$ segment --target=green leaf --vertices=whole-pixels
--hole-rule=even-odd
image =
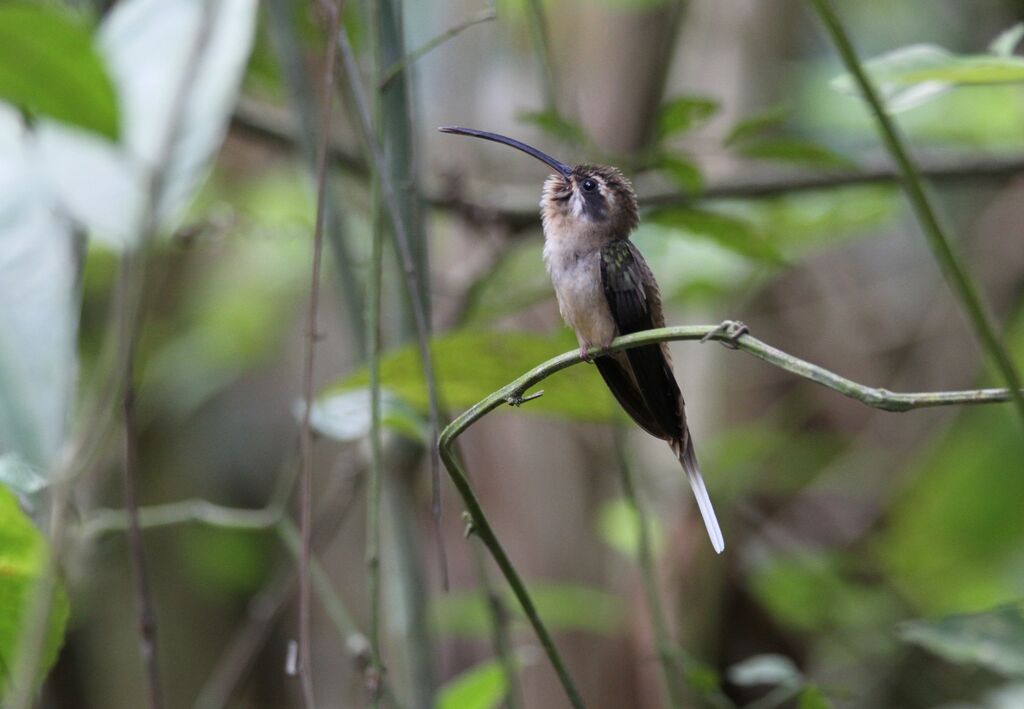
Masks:
[[[798,702],[797,709],[830,709],[831,705],[817,685],[809,684],[804,688],[799,697]]]
[[[469,290],[464,325],[479,327],[489,325],[502,316],[519,312],[525,308],[552,297],[553,293],[550,279],[542,264],[542,245],[538,240],[526,239],[511,246],[501,257],[494,267],[479,277]]]
[[[552,631],[583,631],[603,635],[614,634],[623,615],[620,598],[597,589],[578,585],[533,583],[527,588],[545,625]],[[431,599],[431,610],[437,630],[440,634],[480,638],[490,637],[492,627],[486,597],[478,591],[448,593]],[[517,601],[509,591],[503,595],[503,606],[519,624],[526,622]]]
[[[437,709],[490,709],[497,706],[509,691],[504,670],[499,659],[491,659],[473,666],[448,681],[439,689]],[[520,648],[515,653],[512,661],[517,671],[535,661],[535,653],[528,648]]]
[[[958,56],[938,46],[925,44],[917,44],[895,50],[863,63],[890,111],[899,112],[921,105],[955,86],[1024,83],[1024,58],[1012,56],[978,55]],[[860,93],[850,75],[844,74],[831,81],[832,88],[842,93],[859,97]]]
[[[44,568],[49,551],[44,538],[20,509],[14,495],[0,486],[0,610],[0,674],[0,697],[5,693],[10,670],[17,665],[16,660],[21,634],[25,626],[37,583]],[[58,583],[53,601],[46,631],[37,682],[41,682],[55,661],[62,642],[69,614],[69,606],[63,586]]]
[[[93,44],[91,29],[72,14],[49,6],[16,2],[0,3],[0,100],[8,101],[34,115],[45,116],[112,139],[117,139],[119,132],[117,100],[113,84]]]
[[[540,112],[526,112],[518,114],[517,118],[522,122],[534,125],[546,133],[560,140],[573,145],[581,145],[586,143],[586,134],[582,126],[566,118],[554,111],[542,111]]]
[[[781,104],[755,112],[740,120],[732,126],[725,139],[724,145],[728,147],[752,137],[768,129],[777,127],[786,121],[790,112],[789,105]]]
[[[746,659],[730,667],[727,674],[729,681],[734,684],[745,687],[763,685],[799,685],[803,683],[803,675],[791,659],[785,656],[777,654],[761,654]]]
[[[462,330],[436,338],[431,343],[441,397],[448,405],[461,408],[471,406],[542,362],[578,346],[567,330],[555,339],[525,332],[501,332]],[[552,376],[542,382],[544,395],[527,403],[519,411],[528,414],[554,415],[582,421],[599,422],[611,421],[616,411],[603,383],[593,367],[575,365]],[[380,369],[382,385],[422,412],[426,411],[427,399],[417,346],[410,345],[388,353],[382,360]],[[329,387],[324,395],[368,386],[368,372],[364,367]]]
[[[687,156],[676,154],[665,154],[659,158],[656,164],[657,169],[663,172],[684,191],[690,193],[699,193],[703,188],[704,183],[702,173],[696,162]]]
[[[710,240],[738,254],[755,261],[779,265],[784,262],[784,257],[774,244],[769,241],[749,222],[740,218],[705,209],[685,207],[675,207],[655,210],[647,218],[656,224],[682,232],[688,236]]]
[[[603,504],[598,514],[597,526],[599,535],[609,546],[632,560],[639,559],[639,516],[631,503],[622,497]],[[658,557],[664,547],[665,535],[661,521],[656,515],[647,514],[648,537],[653,557]]]
[[[1004,57],[1012,56],[1017,47],[1024,38],[1024,23],[1017,23],[997,36],[989,46],[989,52],[994,55]]]
[[[192,588],[210,598],[220,600],[227,596],[248,596],[254,593],[265,580],[270,569],[268,533],[264,531],[231,529],[194,524],[176,533],[177,551],[180,557],[179,568],[190,579]]]
[[[657,123],[657,133],[660,140],[679,133],[685,133],[707,121],[718,111],[719,105],[717,101],[708,97],[696,96],[683,96],[669,101],[661,105],[658,110]]]
[[[949,616],[935,620],[916,620],[903,623],[897,629],[899,637],[903,640],[920,646],[952,663],[981,665],[999,674],[1016,677],[1024,677],[1024,602],[1018,602],[984,612]]]
[[[813,167],[830,168],[849,168],[855,166],[852,161],[826,147],[805,139],[790,137],[771,137],[745,142],[738,148],[738,152],[745,157],[753,159],[781,161]]]

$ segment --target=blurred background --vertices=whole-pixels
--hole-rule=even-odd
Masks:
[[[386,171],[397,188],[433,330],[443,408],[450,417],[576,341],[561,322],[543,263],[537,204],[546,167],[505,147],[437,133],[437,125],[468,126],[512,135],[569,162],[615,163],[632,178],[645,209],[634,239],[662,284],[669,325],[744,321],[758,339],[862,383],[900,392],[1002,386],[905,201],[877,132],[810,4],[793,0],[437,0],[349,0],[341,20],[360,71],[339,69],[330,137],[319,341],[315,365],[314,550],[320,566],[313,606],[312,675],[319,707],[368,707],[378,678],[367,670],[367,286],[373,234],[385,234],[381,333],[385,418],[382,527],[382,640],[386,707],[569,707],[554,672],[490,558],[466,529],[462,500],[443,476],[441,525],[451,589],[443,592],[430,500],[427,409],[412,309],[374,175]],[[488,415],[459,438],[459,453],[489,520],[531,592],[588,707],[1024,707],[1024,436],[1013,404],[880,412],[718,344],[671,345],[693,435],[728,547],[715,556],[677,463],[665,446],[624,421],[592,366],[573,367],[543,383],[544,397]],[[299,452],[303,355],[316,203],[313,164],[323,90],[325,21],[312,2],[232,2],[201,20],[204,61],[179,60],[209,100],[190,102],[150,175],[193,169],[197,174],[140,248],[86,213],[101,204],[115,223],[130,206],[87,159],[58,171],[74,267],[61,275],[71,295],[71,386],[42,374],[30,390],[75,401],[66,429],[80,432],[108,378],[121,257],[130,251],[146,263],[135,370],[140,505],[157,508],[144,535],[166,707],[302,707],[299,682],[285,673],[289,642],[296,638],[295,531],[274,514],[298,519],[292,493]],[[1018,362],[1024,362],[1024,97],[1014,29],[1024,12],[1011,0],[834,3],[932,184],[932,195]],[[93,441],[92,458],[71,483],[61,573],[70,608],[62,646],[39,701],[47,707],[139,707],[145,704],[115,426]],[[171,73],[130,74],[190,30],[151,1],[39,3],[93,38],[120,104],[120,145],[146,130],[135,110]],[[622,488],[627,464],[642,504],[662,617],[652,616],[635,509]],[[47,531],[50,487],[20,488],[23,507]],[[373,161],[359,118],[360,94],[373,116],[386,164]],[[201,158],[172,160],[204,119],[210,124]],[[14,275],[27,269],[0,219],[0,259]],[[503,634],[518,669],[510,686],[495,659]],[[26,313],[25,332],[53,334],[60,324]],[[19,69],[36,87],[47,85],[44,62]],[[45,132],[28,101],[21,136]],[[173,102],[146,109],[173,118]],[[26,304],[0,299],[9,317]],[[249,21],[252,37],[232,38]]]

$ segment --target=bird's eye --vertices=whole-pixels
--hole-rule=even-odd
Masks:
[[[597,187],[597,182],[593,179],[587,177],[581,184],[582,189],[586,192],[593,192]]]

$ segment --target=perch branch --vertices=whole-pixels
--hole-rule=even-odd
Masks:
[[[864,385],[782,351],[748,334],[733,338],[726,333],[728,322],[718,326],[685,326],[654,329],[617,338],[608,349],[593,353],[597,355],[649,344],[680,340],[719,340],[733,345],[738,349],[799,377],[807,379],[874,408],[894,412],[930,407],[963,404],[984,404],[1010,401],[1011,395],[1007,389],[987,389],[937,392],[899,393]],[[444,429],[439,440],[441,458],[472,519],[472,530],[486,546],[506,579],[535,631],[573,706],[579,709],[583,704],[547,629],[539,616],[522,580],[497,538],[452,449],[455,440],[478,420],[504,403],[523,399],[528,390],[556,372],[580,363],[579,353],[574,349],[548,360],[489,395],[463,413]]]
[[[879,134],[887,150],[899,168],[900,181],[932,251],[952,289],[960,301],[983,347],[994,362],[1008,385],[1022,422],[1024,424],[1024,395],[1021,391],[1020,377],[1009,353],[997,333],[993,319],[981,297],[977,286],[951,245],[951,239],[935,208],[895,122],[857,56],[849,36],[828,0],[810,0],[815,10],[831,38],[847,70],[853,77],[876,120]]]

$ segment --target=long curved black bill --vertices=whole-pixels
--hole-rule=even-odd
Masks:
[[[476,137],[510,146],[528,154],[550,166],[564,177],[571,177],[572,167],[561,162],[533,147],[514,139],[498,134],[466,128],[450,126],[452,127],[439,127],[440,132]]]

